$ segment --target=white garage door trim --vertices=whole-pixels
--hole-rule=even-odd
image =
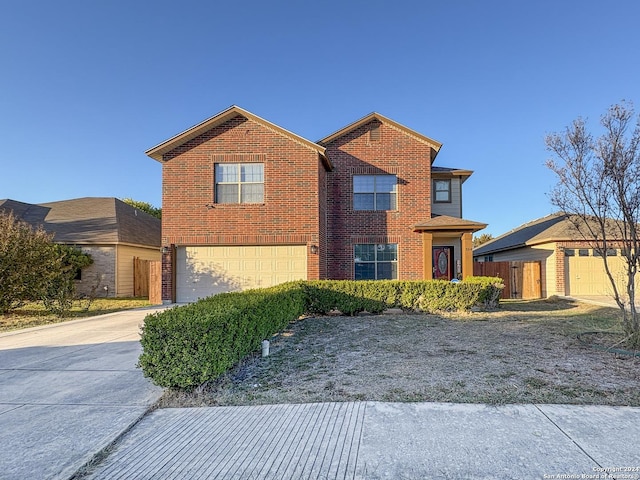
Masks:
[[[218,293],[271,286],[289,281],[307,279],[307,245],[270,245],[267,246],[177,246],[176,267],[176,294],[178,303],[191,302]]]

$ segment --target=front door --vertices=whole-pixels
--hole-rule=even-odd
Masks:
[[[440,246],[436,247],[433,247],[433,279],[450,280],[453,278],[452,273],[453,248],[449,246]]]

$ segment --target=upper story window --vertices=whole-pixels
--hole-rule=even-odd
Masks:
[[[451,179],[438,179],[433,182],[434,187],[433,190],[434,202],[439,203],[451,203]]]
[[[397,179],[396,175],[353,175],[353,193],[354,191],[353,206],[354,210],[397,210]]]
[[[215,164],[215,203],[263,203],[264,199],[264,164],[258,163],[237,164],[229,163]]]

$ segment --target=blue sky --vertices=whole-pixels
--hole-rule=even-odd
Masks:
[[[161,165],[144,155],[144,151],[234,104],[315,142],[374,110],[444,144],[434,164],[475,170],[463,189],[463,217],[490,224],[484,232],[497,235],[554,211],[547,197],[556,180],[546,166],[545,134],[562,130],[580,115],[597,131],[599,117],[609,106],[624,99],[634,101],[640,110],[640,4],[636,1],[553,0],[415,1],[252,1],[244,2],[113,0],[107,2],[27,0],[23,2],[0,0],[0,139],[0,197],[36,203],[86,196],[130,197],[161,206]]]

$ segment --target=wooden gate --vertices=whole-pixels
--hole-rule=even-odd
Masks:
[[[162,261],[151,261],[149,264],[149,300],[152,305],[158,305],[162,304]]]
[[[149,260],[144,260],[138,257],[133,257],[133,273],[134,297],[149,297]]]
[[[489,276],[502,278],[505,286],[501,298],[506,299],[538,299],[542,297],[541,288],[541,262],[537,261],[524,262],[522,261],[505,261],[503,262],[474,262],[474,276]]]

